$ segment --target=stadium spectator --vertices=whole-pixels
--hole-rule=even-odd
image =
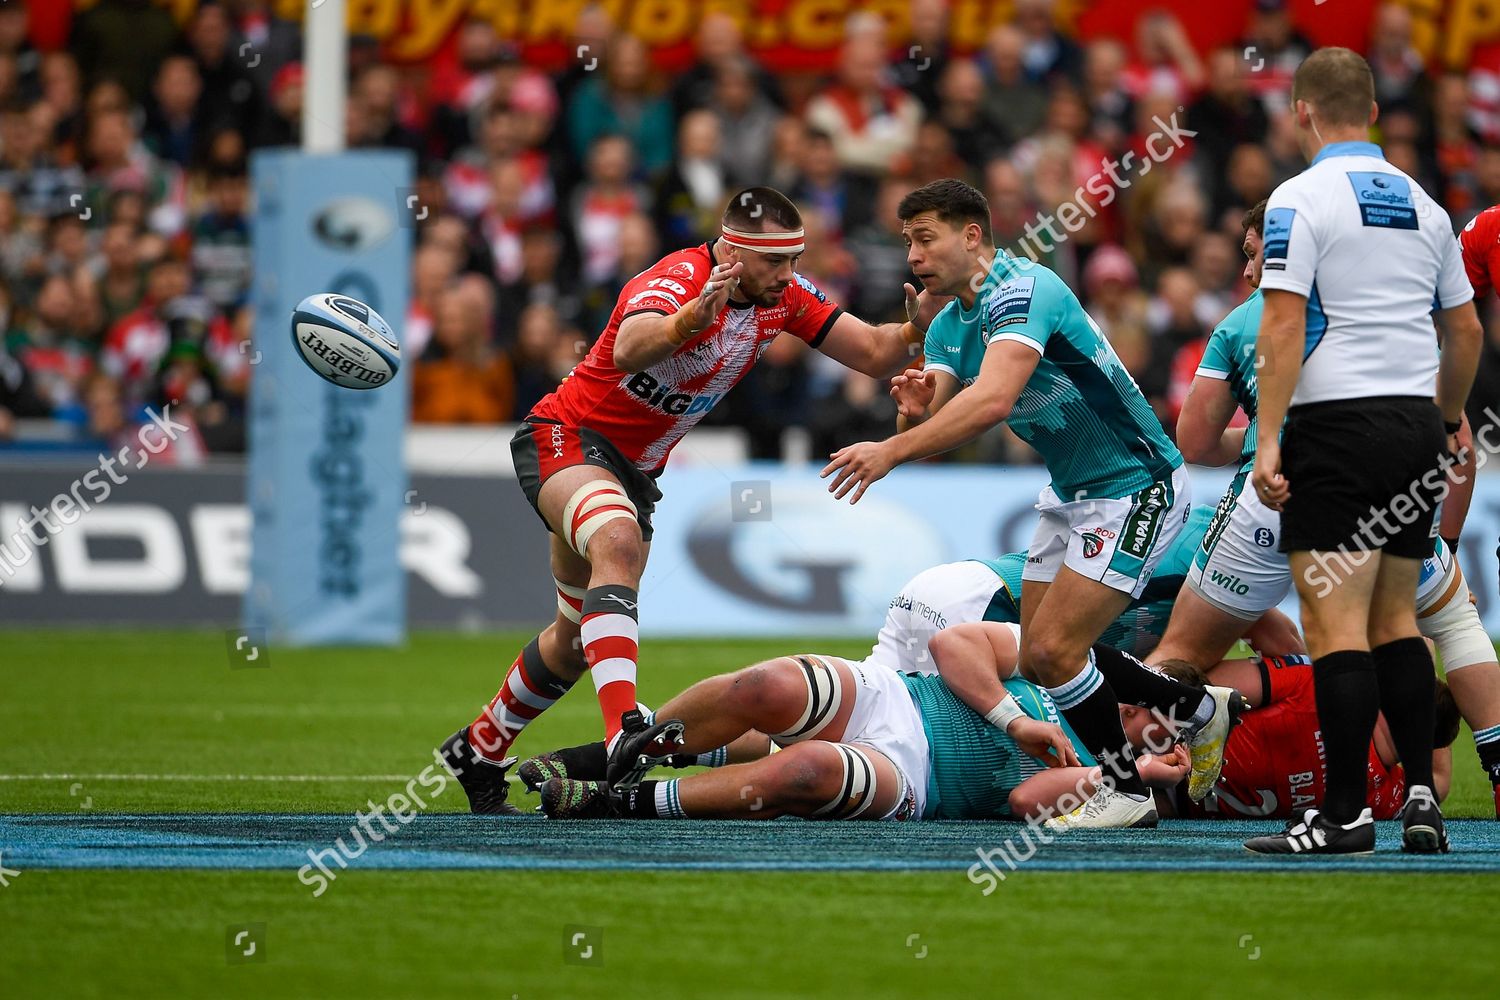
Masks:
[[[1404,5],[1393,2],[1384,2],[1377,7],[1374,15],[1368,59],[1375,84],[1376,98],[1383,119],[1395,112],[1415,112],[1421,115],[1430,105],[1431,78],[1426,73],[1424,60],[1413,44],[1413,20],[1411,11]]]
[[[1086,306],[1090,315],[1098,324],[1123,364],[1138,380],[1146,373],[1151,357],[1151,339],[1148,323],[1148,300],[1139,288],[1137,269],[1129,254],[1118,245],[1104,245],[1095,249],[1084,268],[1082,278]]]
[[[589,159],[599,139],[612,135],[622,136],[636,152],[640,169],[647,174],[667,165],[671,156],[674,132],[670,102],[658,94],[652,84],[649,57],[644,44],[634,36],[622,34],[613,38],[597,72],[590,72],[569,99],[565,116],[567,130],[573,153],[578,160]]]
[[[803,131],[799,145],[798,175],[787,192],[794,201],[820,216],[825,233],[829,238],[840,239],[845,228],[868,216],[873,196],[871,181],[864,176],[844,172],[840,168],[835,141],[829,134],[813,127]]]
[[[936,104],[931,122],[946,130],[952,138],[955,153],[964,163],[976,165],[984,163],[1003,149],[1004,137],[1000,127],[991,119],[986,105],[984,75],[978,64],[970,59],[958,59],[946,63],[937,89]]]
[[[246,67],[253,57],[247,49],[242,55],[233,37],[229,15],[222,5],[205,3],[198,6],[185,34],[189,49],[196,62],[203,81],[203,100],[199,110],[204,120],[218,124],[232,123],[236,129],[242,131],[253,128],[260,122],[263,111],[262,97]]]
[[[157,69],[179,39],[178,29],[167,9],[148,0],[101,0],[98,4],[78,15],[75,21],[71,46],[81,65],[87,68],[91,82],[103,79],[113,79],[124,85],[133,101],[140,102],[146,98]]]
[[[37,396],[50,413],[74,402],[83,379],[93,369],[97,345],[77,324],[78,317],[71,282],[64,275],[54,274],[43,282],[34,305],[25,317],[7,332],[5,337],[6,353],[17,361],[29,374]]]
[[[849,33],[840,53],[838,80],[809,101],[805,115],[809,124],[827,134],[832,141],[841,168],[870,175],[888,174],[897,158],[911,151],[923,113],[920,102],[885,79],[884,28],[878,17],[856,15],[850,18]]]
[[[1111,38],[1099,38],[1089,43],[1085,50],[1082,94],[1089,110],[1091,135],[1111,154],[1122,152],[1134,121],[1134,98],[1126,83],[1127,51],[1123,43]]]
[[[918,99],[928,115],[936,114],[939,106],[941,82],[947,74],[950,58],[948,0],[912,0],[908,6],[910,39],[904,58],[897,61],[892,67],[895,83]]]
[[[1195,151],[1204,171],[1203,178],[1217,204],[1224,201],[1223,181],[1231,152],[1244,144],[1259,146],[1266,137],[1269,121],[1264,104],[1253,96],[1248,85],[1246,62],[1241,53],[1227,48],[1213,50],[1208,59],[1207,88],[1187,106],[1186,124],[1197,133]],[[1245,207],[1257,203],[1251,200]]]
[[[1003,24],[993,28],[987,39],[984,53],[988,87],[986,97],[986,116],[1000,128],[1005,144],[1012,144],[1031,134],[1041,125],[1046,113],[1047,91],[1043,84],[1029,75],[1025,65],[1026,37],[1013,25]]]
[[[248,178],[235,166],[216,168],[208,178],[208,205],[193,224],[191,257],[199,290],[211,302],[227,315],[247,301],[252,279],[252,265],[249,221],[246,214],[249,200]]]
[[[773,135],[781,116],[776,106],[757,86],[754,63],[742,56],[720,64],[712,82],[712,97],[706,106],[718,116],[720,127],[721,158],[731,183],[738,186],[748,186],[761,182],[767,175],[773,147]]]
[[[750,61],[745,52],[740,22],[727,11],[706,10],[698,26],[694,48],[696,59],[693,65],[679,75],[672,89],[672,102],[675,116],[680,118],[693,110],[710,106],[716,89],[726,72],[747,71],[751,94],[774,106],[780,104],[780,92],[775,79],[769,72]]]
[[[511,420],[521,420],[539,400],[552,391],[571,365],[558,369],[556,360],[572,352],[568,334],[556,309],[546,303],[536,302],[520,310],[517,336],[511,354],[514,383],[514,402]]]
[[[269,95],[272,82],[283,67],[300,60],[302,47],[300,24],[277,16],[270,0],[227,0],[226,6],[231,13],[234,33],[241,45],[248,44],[246,69],[262,97]]]
[[[1125,72],[1125,84],[1133,95],[1166,94],[1181,104],[1202,87],[1205,75],[1202,63],[1178,20],[1169,11],[1155,10],[1146,13],[1137,20],[1136,43],[1138,61]]]
[[[586,180],[574,191],[569,217],[581,258],[580,278],[586,287],[600,286],[612,276],[619,259],[619,233],[622,220],[627,216],[648,210],[651,201],[645,189],[633,181],[633,151],[631,142],[622,135],[604,135],[595,142],[589,152]]]
[[[1313,51],[1314,45],[1295,28],[1285,0],[1255,0],[1247,33],[1234,48],[1250,62],[1251,88],[1262,100],[1268,113],[1279,116],[1287,108],[1291,92],[1292,78],[1297,66]]]
[[[202,142],[202,120],[198,111],[203,93],[202,81],[196,63],[187,55],[177,54],[164,61],[156,75],[152,90],[153,98],[143,131],[143,138],[147,146],[156,156],[186,168],[199,156]]]
[[[1028,79],[1050,84],[1062,78],[1077,82],[1082,71],[1082,54],[1077,44],[1058,31],[1056,26],[1053,0],[1016,0],[1014,22],[1022,34],[1023,44],[1022,59]]]
[[[145,271],[142,265],[135,227],[129,222],[111,222],[105,230],[100,245],[98,284],[105,326],[110,326],[140,306],[146,291]]]
[[[717,233],[719,219],[730,184],[721,155],[721,137],[719,119],[711,110],[697,109],[688,112],[680,119],[676,154],[657,184],[653,200],[657,230],[666,246],[685,246],[703,242]]]
[[[499,423],[513,419],[516,386],[508,357],[493,344],[490,334],[491,315],[487,288],[468,278],[438,300],[430,344],[414,366],[412,377],[412,410],[415,421],[433,423]]]

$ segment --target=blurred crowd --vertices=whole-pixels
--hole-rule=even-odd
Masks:
[[[1172,15],[1143,6],[1133,38],[1077,42],[1057,30],[1051,0],[1015,0],[1015,14],[970,55],[950,52],[945,0],[912,0],[912,40],[894,48],[878,16],[852,16],[832,75],[772,74],[748,56],[733,18],[705,15],[690,68],[667,77],[653,69],[647,48],[591,6],[579,15],[570,66],[554,74],[532,67],[482,19],[461,23],[453,47],[420,68],[386,63],[372,39],[351,39],[347,145],[411,149],[425,216],[416,229],[410,311],[400,326],[417,422],[490,423],[517,420],[577,362],[603,327],[623,282],[668,251],[711,238],[727,196],[739,185],[773,184],[802,206],[809,246],[798,268],[844,306],[872,322],[900,317],[907,269],[895,206],[908,190],[944,175],[966,178],[989,195],[999,245],[1038,257],[1072,284],[1170,429],[1212,327],[1248,293],[1239,246],[1243,213],[1303,166],[1287,111],[1292,70],[1311,49],[1281,0],[1256,0],[1239,43],[1200,55]],[[175,399],[173,418],[191,421],[198,452],[242,450],[250,326],[247,156],[253,148],[299,142],[303,87],[300,26],[274,17],[266,0],[204,1],[184,26],[150,0],[104,0],[74,18],[68,48],[43,54],[30,45],[24,5],[0,4],[0,439],[15,438],[18,419],[47,418],[54,437],[107,443]],[[1377,8],[1365,52],[1375,72],[1385,153],[1445,204],[1458,226],[1500,198],[1500,123],[1463,74],[1436,72],[1414,50],[1408,10],[1394,3]],[[890,432],[895,414],[884,387],[783,338],[707,422],[743,428],[754,457],[780,457],[791,428],[807,434],[814,454]],[[1000,433],[967,450],[966,459],[1028,461],[1024,446]],[[1500,349],[1488,348],[1475,403],[1500,399]]]

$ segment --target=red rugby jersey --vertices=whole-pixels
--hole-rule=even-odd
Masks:
[[[1222,775],[1213,792],[1200,803],[1188,803],[1189,817],[1254,818],[1288,818],[1321,802],[1325,789],[1323,742],[1316,709],[1311,664],[1267,662],[1270,705],[1246,713],[1229,738]],[[1389,768],[1381,761],[1372,742],[1368,755],[1366,801],[1376,819],[1395,819],[1405,800],[1405,774],[1399,763]]]
[[[1500,275],[1500,204],[1486,209],[1468,223],[1459,236],[1463,262],[1477,299],[1489,295],[1495,286],[1496,277]]]
[[[712,242],[670,254],[626,283],[601,337],[556,390],[538,402],[529,416],[600,432],[643,472],[660,471],[676,443],[744,376],[774,338],[785,331],[817,348],[842,311],[809,280],[798,274],[774,307],[727,305],[710,326],[647,371],[631,374],[616,368],[613,359],[617,330],[624,319],[644,313],[671,315],[698,296],[713,267]]]

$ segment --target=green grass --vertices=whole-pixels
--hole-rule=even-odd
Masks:
[[[652,997],[992,995],[1012,991],[1131,996],[1172,992],[1272,996],[1311,983],[1320,995],[1487,992],[1494,971],[1486,924],[1453,915],[1482,912],[1500,891],[1500,878],[1466,876],[1017,873],[987,898],[960,872],[858,874],[360,871],[355,867],[322,899],[282,872],[26,871],[0,890],[0,994],[7,996],[428,996],[475,992],[494,998],[619,996],[633,990]],[[431,761],[431,749],[491,695],[524,636],[417,635],[406,650],[270,651],[268,668],[230,669],[222,633],[6,632],[5,696],[0,704],[0,774],[225,774],[414,775]],[[0,812],[151,811],[350,811],[389,794],[395,782],[272,782],[0,781]],[[863,642],[657,642],[648,643],[641,698],[654,705],[697,677],[800,648],[862,656]],[[597,738],[599,712],[589,692],[580,690],[527,731],[523,750]],[[1488,816],[1488,794],[1466,731],[1457,744],[1451,815]],[[248,921],[266,923],[265,964],[227,965],[225,928]],[[564,964],[562,934],[570,924],[603,927],[602,967]]]

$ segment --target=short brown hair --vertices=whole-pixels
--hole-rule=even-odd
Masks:
[[[1364,58],[1350,49],[1341,47],[1327,47],[1316,50],[1301,63],[1295,73],[1292,92],[1293,100],[1303,100],[1313,105],[1317,118],[1327,125],[1356,126],[1368,125],[1375,97],[1372,73]]]
[[[1262,199],[1243,215],[1241,222],[1243,233],[1247,234],[1252,231],[1259,237],[1264,237],[1264,221],[1268,199]]]
[[[799,211],[793,202],[776,189],[768,187],[750,187],[736,193],[729,201],[722,218],[722,224],[746,232],[758,232],[783,230],[790,231],[802,228],[803,222]]]
[[[946,178],[931,182],[907,194],[898,205],[897,214],[903,223],[922,213],[931,212],[944,222],[962,227],[972,223],[978,225],[986,242],[993,244],[990,206],[986,198],[979,190],[958,179]]]

